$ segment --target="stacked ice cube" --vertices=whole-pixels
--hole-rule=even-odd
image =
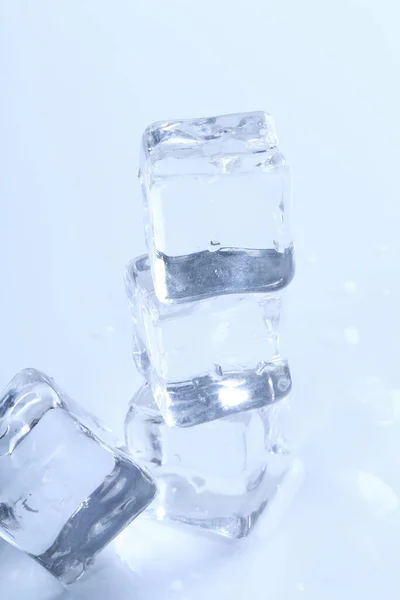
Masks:
[[[159,495],[149,510],[159,519],[170,519],[203,527],[231,537],[241,537],[247,534],[263,512],[281,492],[292,468],[292,459],[287,446],[285,430],[286,397],[292,388],[288,362],[280,353],[280,323],[282,292],[294,276],[294,258],[289,222],[289,169],[279,147],[272,118],[263,111],[201,119],[172,121],[152,124],[144,133],[140,174],[145,203],[145,226],[148,254],[134,259],[127,268],[126,283],[133,321],[133,354],[136,365],[149,384],[133,398],[126,424],[127,442],[136,461],[150,468],[158,483]]]

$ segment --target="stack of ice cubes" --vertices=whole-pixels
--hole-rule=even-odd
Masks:
[[[282,496],[293,469],[293,459],[288,447],[286,431],[288,397],[292,384],[288,362],[280,353],[280,323],[283,291],[294,276],[294,258],[289,219],[289,168],[280,150],[272,117],[263,111],[208,118],[159,122],[148,127],[143,135],[140,177],[144,197],[145,229],[148,254],[132,260],[126,271],[126,286],[133,322],[133,354],[136,366],[148,383],[132,399],[126,423],[127,444],[136,462],[150,469],[157,482],[159,494],[147,511],[160,520],[168,519],[201,527],[234,538],[246,536],[262,513]]]
[[[279,148],[271,116],[261,112],[195,120],[174,121],[152,125],[144,133],[141,178],[144,193],[148,255],[135,258],[128,266],[126,279],[133,320],[133,354],[138,369],[147,381],[132,400],[126,420],[126,441],[130,454],[118,447],[99,423],[68,398],[48,376],[31,368],[19,372],[0,396],[0,536],[35,559],[62,582],[71,583],[81,576],[97,554],[144,509],[152,517],[185,523],[237,539],[248,534],[263,513],[275,520],[293,496],[301,477],[290,453],[286,433],[288,397],[292,384],[288,363],[280,350],[282,292],[294,275],[293,249],[288,220],[289,172]]]

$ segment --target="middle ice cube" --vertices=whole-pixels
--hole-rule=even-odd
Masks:
[[[186,304],[167,304],[159,302],[155,294],[147,255],[135,259],[128,265],[126,273],[126,287],[131,306],[133,325],[133,353],[136,366],[149,383],[166,423],[171,426],[192,426],[238,412],[268,405],[286,396],[291,389],[291,378],[287,361],[281,358],[279,348],[279,325],[281,306],[281,297],[269,294],[251,294],[218,296]]]

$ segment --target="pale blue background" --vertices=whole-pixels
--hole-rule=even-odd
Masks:
[[[140,191],[136,177],[140,136],[146,124],[160,119],[265,109],[275,116],[283,150],[292,164],[295,236],[299,269],[288,299],[292,343],[294,436],[307,471],[305,486],[275,538],[228,560],[226,546],[192,540],[198,556],[176,535],[147,529],[118,559],[112,550],[102,558],[104,570],[100,578],[77,589],[70,598],[190,600],[196,598],[273,600],[399,597],[399,510],[395,501],[400,493],[397,463],[400,450],[399,298],[399,82],[400,48],[398,3],[393,0],[279,1],[243,0],[81,0],[0,0],[0,337],[1,343],[0,388],[22,367],[35,366],[52,375],[66,391],[120,431],[127,402],[140,382],[131,362],[129,317],[122,284],[124,264],[144,250]],[[52,583],[29,562],[0,544],[0,600],[57,597]],[[374,476],[368,494],[360,481],[360,469]],[[365,457],[372,439],[377,447],[369,463]]]

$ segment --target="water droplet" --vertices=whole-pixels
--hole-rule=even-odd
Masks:
[[[214,369],[216,377],[220,378],[221,377],[223,376],[223,373],[221,365],[217,364],[214,364]]]
[[[357,486],[364,500],[378,517],[383,517],[393,512],[398,508],[399,500],[396,494],[390,486],[380,478],[369,472],[359,471],[357,477]]]
[[[157,519],[162,520],[166,515],[166,511],[164,507],[161,506],[156,509],[155,514]]]
[[[203,576],[200,573],[196,572],[191,572],[190,576],[194,579],[199,579]]]
[[[349,344],[357,345],[359,342],[359,335],[358,330],[354,327],[347,327],[344,333],[345,339]]]
[[[218,241],[214,240],[210,240],[210,252],[214,252],[219,250],[221,246],[221,243]]]
[[[389,394],[392,403],[393,411],[393,416],[396,421],[400,421],[400,389],[392,389]]]
[[[350,294],[355,294],[357,291],[357,285],[355,281],[345,281],[343,285],[345,292],[346,292]]]
[[[184,586],[183,581],[178,579],[174,581],[173,581],[170,587],[172,591],[179,592],[183,590]]]
[[[198,476],[194,476],[193,478],[192,476],[192,481],[196,488],[200,489],[205,487],[206,485],[206,480],[202,477]]]

